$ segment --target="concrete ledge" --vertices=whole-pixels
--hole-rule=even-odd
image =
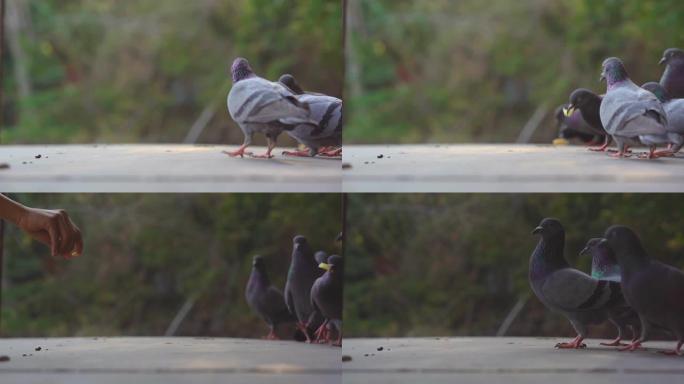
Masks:
[[[344,339],[343,355],[351,356],[352,360],[342,364],[344,383],[452,383],[456,382],[489,383],[516,383],[520,382],[545,383],[631,383],[666,382],[684,374],[684,362],[682,358],[664,356],[655,352],[653,348],[670,349],[674,347],[674,342],[647,342],[648,351],[628,352],[618,352],[614,348],[599,346],[604,340],[588,340],[586,350],[558,350],[554,348],[555,343],[569,339],[529,338],[465,338],[405,338],[383,339]]]
[[[0,146],[0,163],[6,163],[10,168],[0,169],[0,192],[84,192],[173,192],[177,193],[226,192],[341,192],[341,160],[313,158],[292,158],[279,155],[282,149],[275,149],[275,159],[232,158],[220,152],[237,149],[235,147],[186,145],[134,145],[60,145],[38,146]],[[256,147],[249,149],[258,154],[265,153],[265,148]]]
[[[203,383],[207,382],[254,383],[289,382],[304,383],[338,383],[340,379],[340,369],[341,349],[335,347],[292,342],[213,338],[161,338],[147,337],[127,338],[92,338],[0,339],[0,355],[9,355],[11,360],[0,364],[0,382],[4,384],[40,382],[61,383],[100,382],[107,383],[157,383],[184,382]]]
[[[623,159],[614,159],[603,153],[590,152],[585,147],[569,146],[502,144],[481,145],[412,145],[366,146],[346,145],[344,151],[343,188],[345,192],[498,192],[521,193],[550,192],[558,193],[573,192],[684,192],[684,157],[643,160],[635,158]]]

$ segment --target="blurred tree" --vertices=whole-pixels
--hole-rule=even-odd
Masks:
[[[572,328],[562,316],[551,313],[531,293],[527,279],[529,257],[538,240],[530,231],[545,217],[557,217],[566,227],[565,255],[570,263],[585,271],[590,271],[590,258],[577,256],[589,238],[600,236],[611,224],[626,224],[637,230],[648,251],[659,260],[684,268],[684,222],[680,214],[684,205],[678,195],[594,195],[574,194],[552,195],[423,195],[410,195],[354,195],[350,196],[349,219],[350,225],[346,247],[347,259],[345,293],[345,333],[349,336],[373,337],[455,335],[494,336],[502,322],[519,298],[528,296],[529,300],[506,334],[516,336],[574,336]],[[614,337],[614,327],[608,324],[592,329],[592,336]]]
[[[153,335],[162,335],[184,303],[191,299],[195,304],[178,329],[177,335],[209,335],[239,337],[258,337],[265,335],[266,325],[246,306],[244,289],[251,270],[253,255],[264,255],[272,282],[283,289],[292,247],[292,238],[297,234],[306,235],[315,250],[322,249],[330,253],[340,251],[335,239],[341,228],[340,199],[337,195],[282,194],[184,195],[77,195],[19,195],[12,198],[31,206],[64,208],[83,231],[85,243],[84,256],[67,262],[51,259],[46,247],[31,241],[16,228],[7,226],[2,317],[4,336]]]
[[[684,2],[673,0],[560,0],[556,1],[534,0],[512,1],[444,0],[350,0],[349,22],[350,32],[348,62],[347,85],[350,93],[345,141],[355,143],[471,142],[513,142],[536,110],[546,111],[546,116],[533,138],[534,142],[548,142],[557,135],[553,113],[556,106],[566,102],[572,90],[583,86],[603,93],[606,87],[598,82],[602,59],[617,55],[624,60],[634,80],[639,83],[659,79],[662,72],[658,62],[665,48],[681,46],[684,39]]]
[[[147,0],[124,2],[113,0],[9,0],[9,27],[11,48],[7,64],[9,77],[4,85],[7,95],[4,143],[163,142],[181,142],[203,110],[212,112],[207,126],[198,141],[208,143],[242,143],[242,134],[229,117],[224,104],[231,85],[229,71],[232,60],[238,56],[248,57],[259,74],[274,80],[285,71],[294,74],[306,88],[339,96],[343,85],[342,10],[338,0],[314,0],[294,3],[283,0],[169,0],[161,1]]]

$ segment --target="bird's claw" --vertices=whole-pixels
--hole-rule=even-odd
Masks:
[[[641,346],[641,342],[637,341],[636,342],[632,342],[632,343],[624,347],[617,349],[620,351],[627,351],[632,352],[640,349],[644,349]]]
[[[268,154],[268,153],[260,155],[255,155],[251,153],[249,153],[249,155],[251,158],[262,159],[270,159],[274,157],[272,154]]]
[[[245,155],[249,156],[251,156],[254,154],[251,152],[246,152],[243,150],[237,150],[232,152],[228,151],[223,151],[221,152],[231,157],[235,157],[240,156],[242,159]]]
[[[680,351],[674,350],[669,350],[665,351],[659,351],[657,352],[666,356],[681,356],[684,354]]]
[[[295,152],[288,151],[284,151],[283,150],[282,155],[286,156],[303,157],[311,157],[308,151],[293,151]]]
[[[600,345],[605,346],[616,347],[620,347],[630,345],[628,344],[619,342],[621,341],[621,339],[617,339],[609,343],[600,343]]]

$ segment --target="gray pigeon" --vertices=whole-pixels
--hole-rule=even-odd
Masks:
[[[279,78],[278,82],[279,82],[288,88],[292,93],[296,95],[300,95],[305,94],[303,90],[292,75],[288,74],[284,74]]]
[[[667,143],[653,142],[653,138],[666,137],[667,116],[662,106],[654,94],[639,87],[631,81],[621,60],[617,58],[608,58],[603,62],[601,79],[607,81],[607,92],[603,99],[600,109],[600,117],[606,131],[613,137],[618,147],[618,152],[613,156],[620,157],[625,156],[630,146],[641,144],[642,142],[650,147],[648,158],[652,158],[657,145]]]
[[[310,296],[311,288],[316,279],[322,275],[322,271],[319,268],[314,259],[314,255],[305,237],[301,236],[296,236],[293,240],[293,251],[284,292],[285,296],[285,301],[290,312],[296,316],[298,320],[297,326],[299,330],[305,333],[307,342],[311,342],[311,334],[319,327],[323,320],[321,314],[314,310],[312,305]]]
[[[335,346],[341,346],[342,338],[342,320],[343,298],[343,279],[344,273],[342,256],[332,255],[328,258],[327,263],[321,263],[320,267],[327,270],[325,274],[317,279],[313,285],[311,291],[311,298],[312,304],[324,317],[325,321],[320,327],[316,334],[317,340],[326,342],[330,340],[327,328],[330,324],[336,331],[338,338],[333,344]]]
[[[677,339],[677,345],[675,349],[663,353],[682,355],[681,347],[684,341],[684,274],[681,270],[652,259],[643,247],[639,238],[633,230],[624,226],[611,226],[605,233],[605,241],[613,251],[621,268],[621,276],[624,295],[627,301],[638,314],[641,321],[641,334],[638,340],[621,350],[637,350],[648,339],[653,324],[660,326],[671,331]]]
[[[588,149],[598,151],[605,151],[610,144],[611,140],[611,136],[606,133],[600,118],[600,108],[602,101],[602,97],[587,89],[580,88],[575,90],[570,94],[568,107],[564,111],[564,115],[570,118],[574,117],[578,111],[582,119],[585,123],[587,127],[585,128],[586,132],[601,138],[604,142],[602,146]]]
[[[289,311],[287,307],[282,293],[271,284],[266,269],[265,262],[261,256],[255,256],[253,259],[253,268],[246,287],[245,297],[248,304],[269,326],[270,331],[266,338],[269,339],[277,339],[275,331],[277,326],[282,323],[294,322],[296,319]]]
[[[545,306],[553,311],[561,314],[567,318],[577,332],[576,338],[570,342],[557,344],[556,348],[571,349],[585,348],[582,341],[587,337],[587,325],[601,323],[609,318],[608,313],[610,309],[616,306],[624,306],[619,283],[596,279],[576,269],[570,267],[563,255],[565,239],[565,230],[558,220],[546,217],[532,233],[542,235],[530,258],[529,265],[529,282],[534,293]]]
[[[603,243],[603,238],[593,238],[588,241],[585,247],[579,254],[592,257],[592,263],[591,276],[598,280],[605,280],[621,283],[621,275],[620,268],[611,249]],[[632,340],[636,340],[640,327],[640,322],[637,313],[632,309],[625,305],[623,309],[618,307],[608,312],[609,321],[615,325],[619,331],[616,339],[609,343],[601,343],[602,345],[613,346],[620,346],[622,338],[627,328],[630,328],[632,332]]]
[[[665,64],[666,66],[665,70],[660,80],[660,83],[671,97],[677,99],[684,98],[684,51],[677,48],[670,48],[664,51],[660,64]]]
[[[662,104],[667,116],[668,123],[667,128],[667,135],[670,145],[667,151],[655,154],[666,156],[679,152],[684,144],[684,99],[672,99],[667,92],[659,83],[654,82],[650,82],[642,85],[642,88],[651,92],[657,97]]]
[[[312,118],[316,121],[317,125],[301,124],[287,131],[288,135],[307,147],[309,151],[283,151],[284,155],[305,157],[322,156],[338,156],[342,153],[339,148],[342,143],[342,129],[343,125],[342,114],[342,100],[333,97],[318,93],[304,91],[291,74],[283,74],[278,81],[285,86],[295,94],[300,102],[305,103],[310,106]]]
[[[276,144],[277,138],[283,130],[292,129],[302,124],[318,127],[318,122],[312,118],[310,108],[305,102],[298,100],[288,88],[277,82],[272,82],[257,76],[253,71],[246,59],[237,57],[233,63],[231,70],[233,85],[227,99],[228,109],[231,117],[240,127],[245,137],[244,142],[240,148],[233,152],[226,152],[230,157],[246,155],[245,149],[250,145],[255,131],[265,134],[268,144],[268,149],[265,154],[257,157],[272,158],[271,153]]]

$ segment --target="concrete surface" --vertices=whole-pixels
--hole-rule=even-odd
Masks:
[[[160,338],[150,337],[128,338],[90,338],[0,339],[0,355],[10,355],[10,361],[0,363],[0,384],[25,383],[157,383],[289,383],[314,384],[341,383],[340,367],[341,349],[335,347],[292,342],[215,338]],[[34,351],[39,345],[42,351]]]
[[[342,354],[351,357],[351,361],[342,363],[343,380],[344,384],[361,383],[367,384],[402,383],[598,383],[649,383],[680,382],[684,373],[684,358],[663,356],[653,350],[633,352],[619,352],[610,347],[599,346],[600,340],[588,340],[586,350],[554,350],[554,344],[567,339],[529,338],[396,338],[392,339],[345,339]],[[673,348],[674,342],[649,342],[646,346],[650,348]]]
[[[585,147],[573,146],[494,144],[490,145],[412,145],[366,146],[346,145],[344,149],[343,172],[343,188],[345,192],[507,192],[515,193],[536,192],[684,192],[684,153],[678,158],[666,158],[654,160],[628,159],[613,159],[602,153],[590,152]]]
[[[237,148],[228,146],[170,145],[80,145],[0,146],[0,164],[8,164],[9,168],[0,170],[0,192],[177,192],[341,192],[341,161],[333,159],[282,157],[282,148],[275,149],[276,159],[232,158],[220,152]],[[257,154],[265,153],[265,148],[255,147],[249,149]]]

